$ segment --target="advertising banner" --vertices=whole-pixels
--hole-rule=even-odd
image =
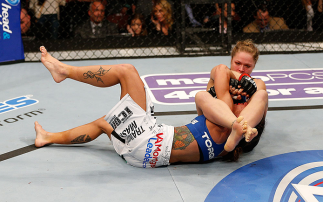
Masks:
[[[289,69],[287,70],[267,70],[259,71],[255,70],[251,75],[252,77],[261,79],[265,82],[269,98],[269,101],[296,100],[305,99],[323,99],[323,69]],[[145,75],[141,77],[147,87],[151,96],[153,102],[156,103],[166,105],[195,104],[195,94],[201,90],[205,90],[209,80],[209,72],[203,73],[193,73],[167,74]]]
[[[0,0],[1,11],[0,12],[0,62],[6,62],[18,60],[24,60],[24,52],[22,40],[21,36],[20,19],[20,0]]]

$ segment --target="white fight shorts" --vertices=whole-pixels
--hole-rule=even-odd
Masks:
[[[146,97],[146,112],[131,98],[129,94],[125,95],[109,113],[105,116],[105,120],[112,126],[114,130],[124,141],[124,143],[118,139],[111,135],[111,141],[117,153],[125,159],[127,163],[133,166],[145,168],[152,168],[169,165],[169,161],[171,152],[174,133],[174,127],[163,124],[157,124],[156,119],[153,115],[154,111],[154,106],[145,87]]]

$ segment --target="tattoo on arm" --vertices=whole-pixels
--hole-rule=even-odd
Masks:
[[[191,132],[190,131],[186,126],[180,126],[182,127],[177,127],[175,128],[175,132],[173,142],[173,149],[176,150],[182,150],[186,149],[186,147],[192,143],[195,139]]]
[[[75,139],[71,141],[72,144],[76,144],[90,142],[92,140],[90,136],[85,134],[83,135],[81,135],[75,138]]]
[[[111,68],[108,70],[103,69],[100,65],[100,69],[96,72],[94,73],[91,71],[89,71],[83,74],[85,80],[86,79],[90,78],[92,79],[94,78],[98,81],[96,82],[100,82],[104,83],[102,79],[100,77],[104,75],[109,71],[111,70]]]

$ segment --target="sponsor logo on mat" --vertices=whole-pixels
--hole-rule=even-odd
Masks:
[[[2,102],[0,102],[0,114],[6,113],[11,111],[26,107],[33,105],[38,103],[39,101],[35,99],[30,98],[34,96],[30,95],[25,95],[27,96],[22,96],[6,100]]]
[[[290,70],[278,70],[254,71],[251,75],[252,77],[261,79],[265,82],[270,101],[291,100],[318,99],[323,99],[323,69],[292,69]],[[155,103],[167,105],[190,104],[194,104],[194,97],[198,91],[205,90],[209,79],[209,72],[205,72],[203,73],[164,74],[148,75],[142,76],[142,79],[147,87],[151,96],[153,102]]]
[[[242,167],[230,174],[222,180],[214,187],[205,200],[206,202],[217,201],[240,201],[257,202],[261,201],[280,202],[316,202],[323,201],[323,162],[322,158],[323,154],[323,150],[314,150],[310,151],[302,151],[283,154],[267,158],[254,162]]]

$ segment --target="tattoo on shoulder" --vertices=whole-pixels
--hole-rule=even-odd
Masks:
[[[98,81],[96,82],[100,82],[104,83],[102,79],[100,78],[104,75],[109,71],[111,70],[111,68],[107,70],[103,69],[100,65],[100,69],[96,72],[93,73],[92,71],[85,72],[83,75],[85,80],[86,79],[90,78],[92,79],[94,78]]]
[[[85,134],[83,135],[81,135],[75,138],[75,139],[71,141],[72,144],[76,144],[90,142],[92,140],[90,136]]]
[[[186,147],[192,143],[195,139],[191,132],[190,131],[186,126],[181,126],[183,127],[176,127],[175,129],[175,133],[173,141],[173,149],[176,150],[182,150],[186,149]]]

